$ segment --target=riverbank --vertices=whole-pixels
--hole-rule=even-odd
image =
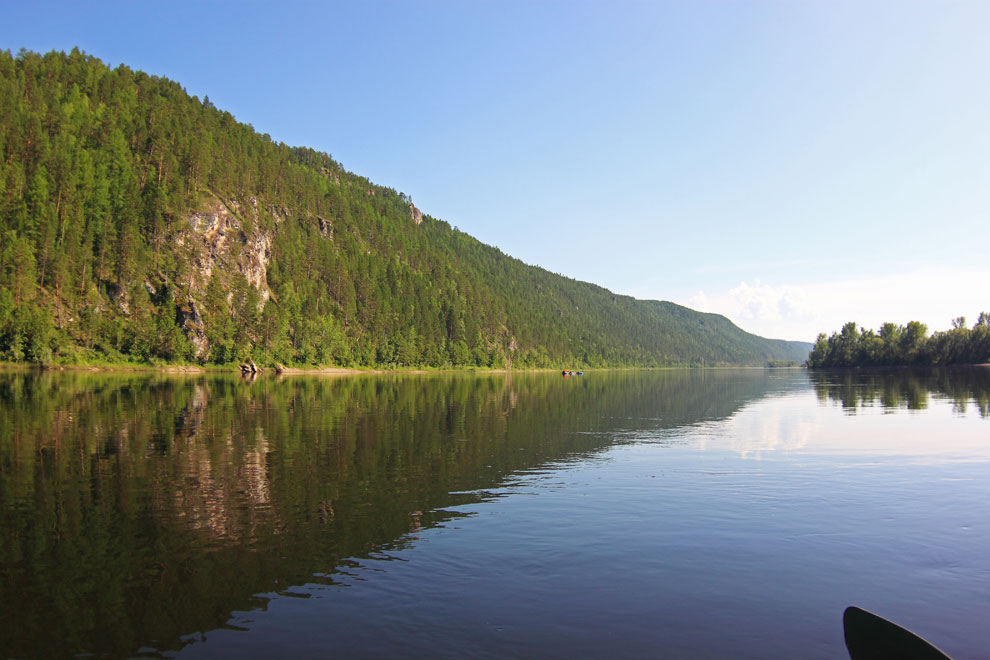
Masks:
[[[224,365],[164,365],[123,363],[91,364],[63,364],[41,365],[20,363],[0,362],[0,371],[30,371],[34,370],[49,371],[125,373],[206,374],[234,374],[251,376],[243,373],[237,364]],[[473,367],[456,367],[433,369],[425,369],[421,367],[401,367],[386,369],[321,366],[305,367],[282,367],[278,369],[268,366],[259,368],[255,376],[301,376],[305,375],[326,376],[405,374],[419,375],[463,373],[488,374],[553,372],[560,371],[555,368],[496,369]]]
[[[316,366],[291,367],[281,366],[280,370],[271,366],[258,367],[257,376],[340,376],[402,374],[407,375],[454,374],[560,373],[561,368],[494,368],[469,366],[437,368],[411,367],[398,367],[392,368]],[[0,362],[0,371],[29,371],[33,370],[120,373],[203,374],[234,374],[250,376],[250,372],[244,374],[238,364],[223,365],[114,363],[51,364],[45,365],[5,362]],[[785,367],[776,367],[752,365],[696,366],[679,365],[658,367],[640,366],[606,367],[591,368],[585,367],[574,367],[584,372],[636,371],[693,370],[715,370],[737,369],[758,370],[771,369],[778,371],[793,369],[804,370],[805,366]]]

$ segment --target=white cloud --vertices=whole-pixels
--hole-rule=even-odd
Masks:
[[[729,295],[737,304],[737,315],[742,320],[748,321],[771,322],[790,321],[813,318],[813,314],[807,303],[807,296],[799,286],[774,286],[763,284],[758,279],[751,285],[743,282],[729,291]]]
[[[698,311],[707,312],[712,311],[709,307],[710,301],[703,291],[699,291],[696,295],[690,298],[687,303],[687,306]]]
[[[720,292],[700,291],[683,303],[695,309],[723,314],[745,330],[764,336],[813,341],[818,332],[835,333],[846,321],[856,321],[861,327],[876,328],[887,321],[903,324],[915,319],[927,324],[930,330],[948,329],[953,318],[964,314],[972,324],[980,311],[990,311],[990,270],[927,269],[911,272],[835,281],[794,284],[765,284],[758,280],[744,282]]]

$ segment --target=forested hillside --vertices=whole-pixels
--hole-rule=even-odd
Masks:
[[[0,360],[37,362],[107,360],[229,362],[252,358],[260,363],[434,366],[578,366],[763,364],[769,360],[805,359],[810,344],[766,340],[742,331],[722,316],[696,312],[668,302],[640,301],[526,265],[419,211],[408,196],[346,171],[327,154],[275,142],[211,103],[188,95],[178,83],[120,66],[112,70],[97,59],[74,50],[71,54],[0,53]]]

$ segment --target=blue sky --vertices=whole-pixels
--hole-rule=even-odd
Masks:
[[[113,65],[122,64],[173,79],[276,140],[326,150],[349,169],[411,195],[419,208],[528,263],[641,298],[663,299],[726,315],[747,330],[773,337],[808,340],[851,319],[868,326],[916,319],[943,330],[953,317],[990,309],[990,90],[986,73],[990,68],[990,2],[934,1],[463,2],[334,2],[4,3],[0,48],[42,51],[79,47]]]

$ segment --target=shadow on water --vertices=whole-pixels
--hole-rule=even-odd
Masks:
[[[990,418],[990,367],[973,367],[917,368],[811,371],[809,377],[820,403],[834,403],[853,415],[862,408],[881,408],[889,412],[900,410],[928,410],[932,398],[949,401],[957,413],[964,414],[972,404],[983,419]]]
[[[546,374],[417,377],[395,376],[240,380],[236,378],[0,372],[0,655],[6,657],[63,657],[82,652],[121,658],[145,648],[178,649],[188,634],[227,626],[232,612],[266,607],[262,594],[289,593],[290,586],[316,582],[334,584],[351,561],[414,544],[416,532],[463,515],[448,508],[482,500],[516,474],[603,451],[624,431],[675,427],[726,418],[754,400],[808,386],[803,374],[781,377],[768,372],[665,371],[648,373],[603,373],[568,379]],[[847,385],[816,380],[816,388],[827,398]]]

